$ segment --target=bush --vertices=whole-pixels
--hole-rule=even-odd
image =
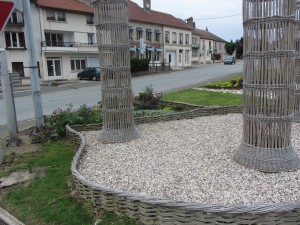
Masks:
[[[154,93],[154,90],[151,84],[147,86],[145,86],[145,89],[141,92],[134,98],[134,105],[136,109],[141,110],[149,109],[151,110],[156,109],[160,109],[161,96],[158,94]]]
[[[131,72],[148,71],[149,69],[149,67],[150,59],[144,59],[132,58],[131,61]]]
[[[45,116],[45,124],[48,126],[51,131],[51,136],[59,138],[61,138],[65,137],[66,133],[66,129],[65,127],[67,124],[72,125],[78,124],[82,124],[101,123],[102,121],[102,113],[101,108],[99,105],[96,107],[89,107],[85,104],[81,106],[78,110],[73,110],[73,106],[70,104],[67,108],[66,110],[58,109],[55,110],[52,115],[48,116]]]

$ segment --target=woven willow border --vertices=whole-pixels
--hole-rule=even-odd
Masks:
[[[152,196],[142,196],[124,192],[109,188],[99,183],[94,183],[85,179],[77,170],[78,165],[85,150],[85,140],[82,134],[67,126],[67,130],[68,136],[74,140],[79,145],[78,150],[72,161],[71,171],[73,176],[76,188],[82,198],[92,200],[96,206],[107,210],[126,214],[131,218],[138,219],[143,225],[157,225],[161,224],[178,225],[227,224],[234,224],[238,225],[242,224],[269,225],[300,225],[300,201],[272,204],[234,205],[229,205],[207,204],[177,201],[176,200],[164,199]],[[243,107],[207,107],[180,113],[176,116],[166,116],[150,117],[145,120],[137,119],[136,123],[164,121],[189,118],[193,118],[204,115],[206,116],[219,114],[236,113],[241,113]],[[99,126],[94,129],[99,130]],[[91,126],[86,127],[91,128]]]

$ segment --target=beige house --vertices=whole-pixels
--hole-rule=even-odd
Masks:
[[[199,29],[195,28],[195,24],[192,17],[187,19],[187,23],[194,28],[192,32],[192,63],[195,64],[202,64],[218,62],[223,62],[223,60],[226,55],[225,47],[226,41],[219,37],[208,31],[208,29],[204,30]]]

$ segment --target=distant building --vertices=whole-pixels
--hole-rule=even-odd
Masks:
[[[207,27],[206,30],[197,29],[192,17],[187,19],[187,23],[195,29],[192,32],[192,63],[195,64],[201,64],[217,62],[222,62],[224,58],[226,55],[225,47],[226,41],[219,37],[208,31]]]

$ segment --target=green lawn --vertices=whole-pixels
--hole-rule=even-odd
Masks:
[[[172,93],[164,94],[163,97],[164,100],[180,102],[187,103],[204,106],[235,106],[242,105],[242,100],[243,96],[242,95],[227,93],[222,93],[216,92],[206,91],[191,89],[188,89]]]
[[[1,207],[9,211],[20,220],[26,224],[50,225],[91,225],[95,223],[95,220],[100,218],[98,225],[132,225],[136,223],[124,216],[118,216],[114,213],[110,213],[105,211],[97,212],[101,217],[95,218],[95,213],[91,202],[77,199],[71,195],[71,177],[70,168],[76,147],[67,141],[58,141],[44,145],[42,152],[23,156],[20,164],[14,165],[15,169],[22,168],[26,165],[30,165],[32,168],[39,167],[46,167],[47,171],[46,176],[35,180],[26,185],[20,185],[10,190],[5,191],[2,195]],[[14,169],[9,170],[14,172]]]

